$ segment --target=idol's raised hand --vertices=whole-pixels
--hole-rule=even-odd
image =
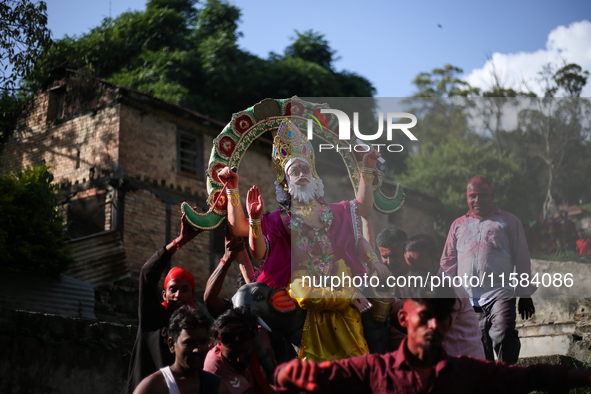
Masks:
[[[252,186],[247,195],[247,209],[250,219],[260,219],[264,212],[264,206],[260,192],[259,188],[256,186]]]
[[[227,166],[218,172],[218,176],[221,181],[225,183],[226,181],[227,183],[227,188],[232,189],[238,188],[239,178],[238,174],[230,169],[231,168]]]

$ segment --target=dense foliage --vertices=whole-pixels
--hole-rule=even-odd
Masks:
[[[18,79],[27,76],[28,72],[40,60],[51,41],[50,32],[46,26],[47,22],[47,5],[42,1],[35,3],[29,0],[3,0],[0,4],[0,91],[14,90],[17,85]]]
[[[3,0],[0,4],[0,144],[6,139],[15,126],[16,118],[23,108],[30,97],[31,91],[28,89],[19,87],[20,79],[30,77],[30,71],[40,62],[51,43],[50,32],[47,26],[47,12],[46,3],[42,1],[34,2],[27,0]]]
[[[19,173],[5,175],[0,178],[0,270],[10,272],[27,272],[57,278],[74,261],[65,242],[66,238],[63,217],[58,213],[55,186],[51,184],[53,176],[46,167],[28,168]]]

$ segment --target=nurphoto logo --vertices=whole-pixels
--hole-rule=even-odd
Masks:
[[[371,148],[360,140],[371,141],[379,139],[382,135],[384,131],[384,112],[378,112],[378,131],[374,134],[366,135],[361,133],[359,129],[359,113],[354,111],[352,126],[349,116],[344,112],[340,110],[323,108],[318,112],[313,110],[312,119],[307,119],[307,136],[309,140],[313,140],[313,119],[322,127],[322,123],[326,124],[321,114],[332,114],[336,116],[339,124],[339,140],[351,140],[351,128],[357,138],[357,145],[353,145],[345,147],[334,146],[333,144],[319,144],[319,151],[332,149],[341,150],[349,150],[353,149],[356,152],[368,152]],[[410,113],[400,112],[388,112],[386,115],[386,136],[388,141],[392,141],[392,135],[395,130],[400,130],[412,141],[418,140],[409,129],[413,127],[417,124],[417,120],[416,116]],[[385,147],[388,152],[402,152],[403,146],[399,144],[371,144],[379,152],[381,147]],[[409,123],[394,123],[394,119],[401,119],[406,117],[412,121]]]

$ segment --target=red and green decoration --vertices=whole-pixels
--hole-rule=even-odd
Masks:
[[[312,119],[314,138],[339,147],[339,152],[345,164],[353,187],[357,189],[359,184],[361,164],[348,149],[352,142],[338,139],[338,120],[330,114],[320,114],[319,110],[329,105],[306,102],[295,96],[290,99],[266,99],[245,110],[233,115],[232,119],[214,140],[207,172],[207,185],[208,197],[207,202],[210,207],[217,201],[216,205],[207,214],[195,212],[189,204],[183,203],[181,209],[185,212],[190,223],[197,229],[210,230],[219,226],[227,214],[227,198],[224,191],[222,196],[223,183],[218,176],[218,172],[226,166],[239,168],[242,158],[254,140],[269,131],[276,132],[282,122],[287,117],[302,130],[307,130],[307,119]],[[374,206],[378,211],[386,214],[397,211],[404,203],[405,195],[401,186],[397,185],[394,197],[385,196],[380,189],[383,178],[383,173],[375,168],[374,173]]]

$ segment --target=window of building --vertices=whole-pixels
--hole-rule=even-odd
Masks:
[[[106,194],[102,193],[93,196],[72,200],[68,203],[67,220],[68,224],[67,231],[70,237],[77,238],[105,231],[105,208]]]
[[[204,177],[203,158],[203,139],[202,135],[179,130],[178,135],[177,164],[178,172],[182,174],[203,178]]]
[[[63,118],[64,110],[64,105],[66,89],[65,86],[60,86],[49,90],[49,97],[47,117],[48,121],[60,120]]]

